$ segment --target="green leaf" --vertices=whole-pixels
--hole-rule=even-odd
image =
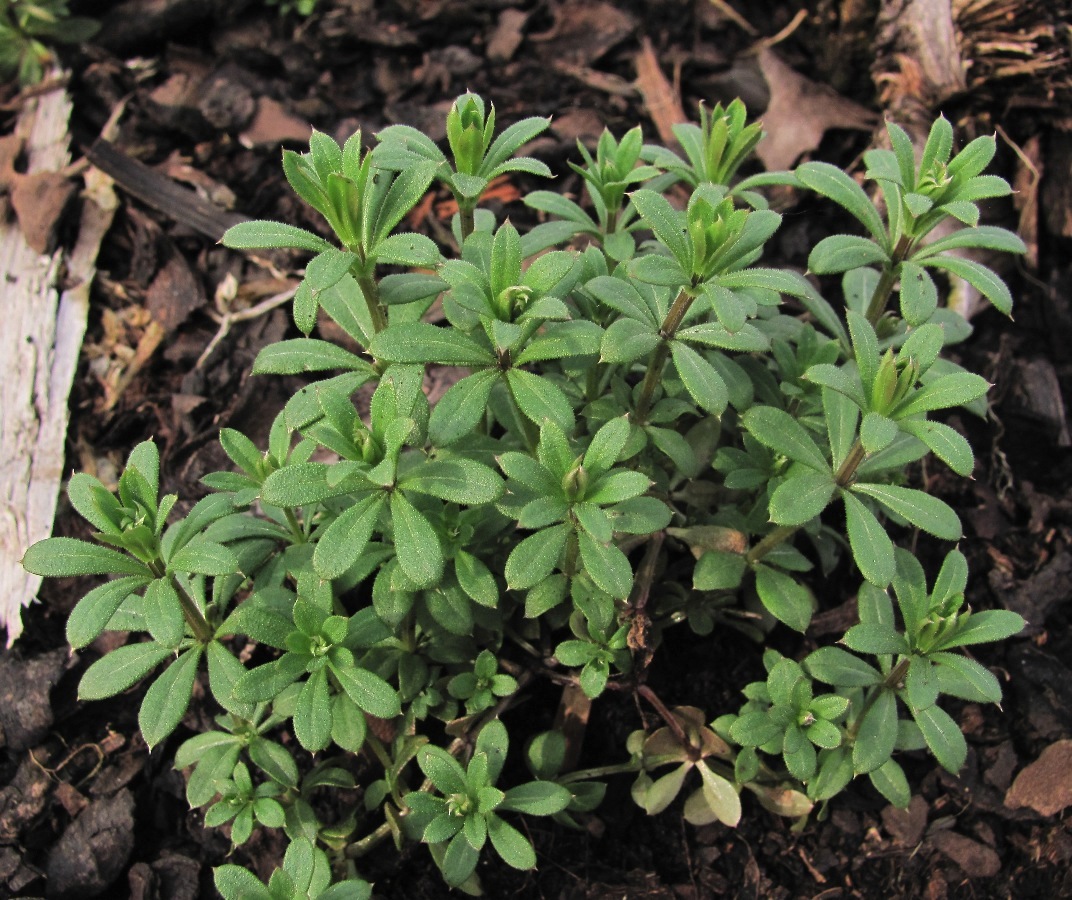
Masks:
[[[975,261],[951,256],[942,256],[926,259],[922,262],[929,267],[942,269],[957,277],[965,280],[986,297],[998,310],[1006,315],[1011,315],[1013,300],[1010,290],[1001,278],[989,268]]]
[[[803,662],[804,667],[812,677],[825,683],[840,687],[867,687],[881,683],[883,676],[877,669],[850,653],[838,647],[828,646],[812,652]]]
[[[412,491],[437,497],[451,502],[473,506],[494,502],[502,496],[504,489],[504,482],[492,469],[480,463],[459,457],[426,461],[399,480],[399,486]]]
[[[899,429],[897,423],[877,412],[869,412],[864,416],[860,429],[860,439],[865,450],[869,453],[876,453],[888,447],[898,435]]]
[[[566,787],[549,781],[533,781],[510,789],[506,792],[504,801],[498,808],[502,810],[542,816],[553,815],[565,809],[572,800],[572,794]]]
[[[129,576],[110,581],[91,590],[80,600],[68,618],[66,629],[68,643],[76,650],[88,645],[105,630],[110,620],[123,601],[150,582],[147,576]]]
[[[855,743],[853,747],[853,767],[857,774],[869,773],[884,765],[890,758],[894,749],[898,732],[896,696],[893,692],[879,687],[879,692],[875,700],[867,710],[859,724]]]
[[[168,570],[194,574],[221,576],[239,573],[240,568],[238,560],[233,551],[222,545],[203,538],[195,538],[173,555],[168,562]]]
[[[577,536],[580,554],[585,570],[597,586],[617,599],[622,599],[628,596],[632,588],[633,580],[632,568],[625,554],[615,546],[598,541],[585,531],[580,531]]]
[[[402,570],[416,588],[427,588],[436,584],[442,576],[444,564],[443,552],[434,528],[400,491],[391,493],[390,505],[397,557]]]
[[[310,261],[306,269],[305,281],[314,296],[325,290],[334,286],[348,273],[358,258],[355,254],[334,248],[330,248],[321,252]]]
[[[958,654],[942,652],[933,652],[927,657],[937,665],[933,670],[939,692],[973,702],[986,702],[1000,704],[1002,697],[1002,690],[998,680],[991,671],[978,662]]]
[[[683,268],[678,260],[674,258],[653,253],[632,260],[628,266],[628,271],[631,277],[638,281],[658,286],[678,287],[689,283],[689,276]]]
[[[765,608],[777,619],[792,628],[801,632],[805,631],[811,619],[813,608],[812,596],[808,590],[789,575],[764,565],[756,565],[756,589]]]
[[[808,258],[808,269],[815,274],[834,274],[872,265],[889,262],[886,251],[871,240],[860,236],[844,235],[832,235],[819,242],[812,250]]]
[[[785,732],[783,744],[783,757],[790,774],[802,781],[808,781],[816,774],[817,764],[817,753],[815,747],[805,736],[802,729],[792,722]]]
[[[525,538],[512,550],[506,564],[504,573],[509,588],[523,590],[534,586],[549,576],[557,564],[570,530],[568,525],[562,524],[541,530]]]
[[[846,509],[846,525],[853,557],[867,581],[879,587],[884,587],[892,581],[895,570],[894,547],[886,531],[871,511],[849,491],[843,491],[842,496]]]
[[[227,900],[274,900],[274,895],[248,870],[240,866],[229,864],[214,868],[214,884],[219,893]]]
[[[330,742],[332,718],[331,713],[331,703],[326,670],[322,668],[312,673],[301,689],[293,716],[294,735],[303,748],[313,752],[324,749]]]
[[[637,497],[647,491],[652,483],[648,477],[641,472],[622,469],[616,469],[601,477],[595,484],[591,485],[586,495],[586,500],[591,503],[603,505],[617,503]]]
[[[852,310],[847,310],[846,315],[854,353],[865,394],[870,396],[880,362],[877,338],[873,327],[864,316]]]
[[[368,731],[367,721],[360,709],[353,702],[345,692],[332,696],[332,727],[331,734],[333,742],[342,748],[354,753],[360,752],[366,742]]]
[[[923,735],[928,747],[940,765],[955,775],[963,766],[967,755],[967,746],[964,736],[956,722],[936,704],[925,709],[912,711],[913,716]]]
[[[892,485],[866,484],[860,483],[853,486],[852,490],[871,497],[891,511],[907,520],[912,524],[943,540],[959,540],[963,532],[957,514],[943,501],[923,491]]]
[[[888,240],[880,214],[861,187],[854,179],[838,167],[822,162],[809,162],[797,167],[794,174],[799,181],[807,187],[839,204],[848,211],[865,226],[876,240],[883,244]]]
[[[551,421],[564,430],[572,429],[574,416],[572,407],[562,390],[550,380],[524,370],[511,369],[506,372],[506,380],[521,412],[538,425],[542,425],[545,421]]]
[[[240,701],[264,702],[273,700],[286,688],[298,679],[305,671],[307,658],[296,654],[288,653],[278,659],[260,666],[248,672],[237,681],[232,691],[233,696]]]
[[[734,590],[740,586],[747,563],[743,554],[718,551],[707,551],[701,556],[694,569],[693,588],[700,591]]]
[[[327,477],[329,468],[325,463],[307,462],[300,462],[290,464],[272,473],[265,481],[261,492],[261,499],[268,504],[285,508],[294,508],[321,501],[346,492],[338,487],[328,486]]]
[[[173,655],[170,649],[151,641],[143,643],[130,644],[117,648],[92,664],[82,677],[78,690],[79,700],[96,700],[113,696],[129,688],[160,663]]]
[[[617,363],[628,363],[651,353],[661,340],[655,326],[630,318],[623,317],[612,323],[604,333],[601,341],[600,352],[602,362]]]
[[[404,305],[433,297],[448,289],[449,285],[442,279],[435,275],[417,272],[386,275],[379,280],[380,300],[385,306]]]
[[[603,275],[597,277],[585,283],[585,289],[603,304],[620,313],[624,316],[649,325],[653,332],[657,332],[661,324],[649,305],[634,286],[627,279]]]
[[[353,353],[327,341],[306,338],[281,341],[268,345],[259,352],[253,366],[253,374],[289,375],[340,369],[367,373],[371,377],[375,374],[370,364]]]
[[[797,420],[783,410],[769,406],[756,406],[746,412],[742,417],[742,423],[755,439],[765,446],[786,457],[825,474],[830,473],[830,467],[818,446]]]
[[[890,803],[899,808],[907,808],[911,800],[911,792],[907,779],[901,766],[894,759],[890,759],[885,763],[868,774],[873,785]]]
[[[176,590],[169,578],[161,578],[150,582],[145,591],[146,626],[154,639],[163,646],[174,649],[179,646],[184,636],[185,624],[182,607]]]
[[[75,473],[68,483],[67,494],[71,504],[80,515],[102,532],[113,534],[121,533],[120,525],[123,515],[119,500],[94,477],[84,473]]]
[[[819,515],[828,505],[836,487],[834,479],[827,473],[805,471],[789,475],[774,492],[770,500],[770,520],[780,525],[798,526],[802,525]]]
[[[387,498],[383,492],[377,491],[362,498],[338,516],[320,535],[313,554],[313,565],[319,577],[330,580],[339,577],[355,564],[367,546]]]
[[[956,372],[933,379],[910,395],[895,411],[895,418],[900,419],[929,411],[966,405],[986,395],[989,385],[985,379],[978,375],[966,372]]]
[[[655,235],[671,252],[683,269],[691,270],[692,262],[692,249],[685,236],[684,215],[672,208],[664,196],[650,189],[639,189],[629,195],[635,209]]]
[[[400,714],[401,706],[398,694],[389,684],[376,674],[360,667],[347,668],[331,665],[332,670],[346,694],[362,710],[381,719],[391,719]]]
[[[472,432],[485,417],[491,392],[498,380],[500,372],[489,368],[462,379],[450,387],[432,410],[428,425],[429,442],[434,446],[443,447],[451,445]]]
[[[531,844],[525,836],[494,813],[487,816],[488,835],[494,848],[504,862],[516,869],[527,870],[535,868],[536,864],[536,856]]]
[[[308,231],[288,224],[271,221],[260,220],[240,223],[229,228],[222,237],[220,243],[232,249],[275,249],[282,248],[307,250],[318,253],[332,248],[331,243]]]
[[[144,697],[139,712],[139,727],[146,744],[152,749],[172,733],[184,716],[188,707],[202,650],[199,646],[182,654],[157,678]]]
[[[463,833],[457,833],[450,842],[442,858],[441,867],[444,879],[451,887],[460,887],[473,875],[479,856],[479,851],[473,848]]]
[[[846,647],[859,653],[874,654],[902,654],[908,652],[908,646],[904,636],[896,631],[892,626],[875,623],[861,623],[849,628],[841,641]]]
[[[66,577],[80,575],[122,574],[140,576],[151,576],[148,566],[115,550],[72,538],[62,537],[51,537],[33,544],[26,552],[22,560],[23,567],[32,574],[47,577]]]
[[[432,268],[440,263],[441,257],[437,245],[429,238],[420,234],[408,232],[391,235],[376,245],[375,252],[376,259],[381,262],[397,265]]]
[[[210,689],[214,698],[225,709],[235,715],[247,718],[253,717],[253,705],[237,701],[233,696],[234,684],[245,674],[246,670],[242,663],[223,645],[216,639],[206,645]]]
[[[618,461],[630,435],[630,424],[627,418],[623,416],[607,421],[594,435],[584,455],[583,465],[590,477],[598,479]]]
[[[1007,610],[987,610],[973,613],[950,635],[938,644],[937,649],[945,649],[975,644],[1002,641],[1021,632],[1026,624],[1023,618],[1017,613]]]
[[[594,322],[581,320],[577,321],[549,323],[541,333],[527,344],[516,360],[516,365],[524,365],[535,362],[590,356],[594,356],[599,353],[603,329]]]
[[[974,468],[975,459],[970,444],[961,434],[943,423],[926,420],[902,420],[899,425],[902,430],[918,438],[940,459],[948,465],[956,474],[966,477],[970,477]]]
[[[418,764],[424,774],[441,793],[447,795],[468,793],[468,788],[465,773],[460,764],[446,751],[433,745],[423,746],[417,756]]]
[[[696,351],[679,340],[671,343],[671,353],[675,368],[686,389],[700,407],[716,415],[721,415],[729,404],[729,394],[724,380],[715,368]]]
[[[909,325],[917,326],[928,321],[937,309],[938,301],[937,287],[929,274],[921,266],[908,262],[901,264],[900,281],[900,307],[902,315]]]
[[[932,242],[913,254],[913,259],[922,260],[954,249],[975,248],[1004,252],[1021,254],[1026,252],[1026,246],[1020,237],[1011,231],[996,226],[980,226],[960,229],[945,237]]]
[[[497,362],[491,352],[460,331],[450,327],[444,328],[421,322],[392,326],[374,336],[368,352],[378,359],[401,363],[437,363],[445,365],[472,366],[492,366]]]

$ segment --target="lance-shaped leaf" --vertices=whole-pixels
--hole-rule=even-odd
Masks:
[[[285,248],[306,250],[318,253],[327,250],[334,249],[328,241],[306,230],[288,224],[272,221],[260,220],[240,223],[229,228],[220,240],[222,244],[232,249],[274,249]]]
[[[437,583],[442,576],[444,564],[443,551],[434,528],[399,490],[391,494],[390,505],[397,559],[404,573],[417,588],[427,588]]]
[[[338,578],[357,562],[367,545],[387,498],[383,492],[377,491],[362,498],[338,516],[319,536],[313,556],[313,564],[317,574],[326,579]]]
[[[64,577],[80,575],[120,574],[142,576],[150,575],[148,566],[115,550],[72,538],[54,537],[37,542],[28,549],[22,561],[23,567],[32,574],[48,577]]]
[[[453,328],[444,328],[421,322],[390,327],[374,337],[369,349],[376,358],[399,363],[437,363],[447,365],[472,366],[485,366],[494,365],[496,361],[491,351],[477,343],[473,339]]]
[[[879,212],[858,183],[840,168],[824,162],[809,162],[797,167],[794,174],[802,184],[839,204],[848,211],[865,226],[875,239],[884,245],[888,238]]]
[[[182,719],[188,707],[201,654],[203,649],[199,646],[180,655],[155,681],[142,701],[139,713],[139,727],[148,747],[153,748],[171,734]]]
[[[344,667],[331,664],[330,667],[348,697],[363,711],[383,719],[390,719],[400,714],[401,706],[398,694],[389,684],[376,674],[360,667]]]
[[[866,580],[873,585],[884,588],[893,579],[895,570],[894,546],[886,531],[871,511],[851,492],[843,491],[842,496],[846,510],[846,525],[853,557]]]
[[[828,473],[804,471],[790,474],[782,484],[774,491],[770,501],[770,518],[775,524],[793,526],[802,525],[819,515],[828,505],[836,487],[833,477]]]
[[[671,352],[674,366],[686,389],[700,407],[716,415],[722,415],[729,403],[728,389],[722,377],[714,367],[696,351],[678,340],[671,343]]]
[[[505,486],[501,478],[491,469],[480,463],[460,457],[429,460],[399,479],[399,486],[408,490],[440,498],[451,502],[474,506],[493,502],[501,497]]]
[[[797,420],[783,410],[769,406],[756,406],[746,412],[742,418],[742,422],[747,430],[763,445],[788,458],[823,473],[829,473],[830,467],[819,447]]]
[[[912,524],[935,536],[945,540],[959,540],[962,535],[961,524],[956,514],[944,501],[922,491],[893,485],[867,484],[860,483],[853,486],[852,490],[871,497],[891,511],[907,520]]]

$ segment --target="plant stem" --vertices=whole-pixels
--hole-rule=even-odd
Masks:
[[[838,486],[842,488],[847,487],[851,482],[857,470],[866,457],[866,451],[858,437],[835,475],[835,480]]]
[[[475,207],[467,203],[459,202],[459,219],[461,239],[463,245],[465,241],[475,230]]]
[[[896,280],[899,265],[908,256],[914,240],[907,235],[902,235],[893,252],[889,265],[884,269],[867,308],[866,317],[870,323],[874,326],[885,312],[886,306]]]
[[[682,747],[691,752],[697,749],[689,738],[681,724],[673,715],[663,702],[648,685],[640,685],[636,692],[652,705],[673,733]]]
[[[669,310],[660,329],[660,342],[652,352],[642,386],[633,419],[635,424],[640,425],[644,423],[650,410],[651,403],[656,387],[661,381],[663,369],[670,350],[671,342],[683,319],[695,298],[683,287]]]
[[[787,540],[799,530],[800,526],[783,526],[777,527],[767,535],[746,554],[746,563],[752,564],[760,560],[772,550]]]
[[[391,834],[390,824],[385,821],[374,831],[346,847],[345,854],[346,858],[359,858],[366,855]]]
[[[294,513],[293,509],[289,508],[284,508],[284,514],[292,533],[298,543],[306,543],[307,539],[301,524]]]
[[[380,301],[379,286],[371,272],[356,276],[357,281],[363,293],[374,329],[377,334],[387,328],[387,319],[386,312]]]
[[[885,678],[867,697],[859,714],[848,732],[849,738],[855,738],[859,728],[868,712],[882,692],[888,690],[897,690],[897,687],[903,679],[910,665],[911,657],[907,656],[900,660]]]
[[[618,774],[637,772],[640,768],[639,764],[632,761],[573,771],[557,779],[559,784],[566,784]]]

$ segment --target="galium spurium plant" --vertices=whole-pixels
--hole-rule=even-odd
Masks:
[[[370,151],[357,133],[342,146],[316,132],[306,154],[284,153],[284,170],[295,191],[323,216],[330,239],[282,222],[251,222],[231,228],[223,242],[234,249],[289,248],[312,253],[293,305],[300,336],[263,349],[254,373],[310,377],[273,422],[267,448],[228,428],[219,438],[235,469],[204,476],[209,494],[175,517],[175,495],[160,496],[159,454],[151,441],[135,447],[114,492],[84,473],[70,479],[69,501],[96,528],[98,544],[53,537],[27,550],[25,567],[44,576],[113,575],[86,595],[69,618],[68,640],[81,649],[107,629],[137,635],[87,668],[79,690],[85,700],[113,696],[149,679],[138,719],[147,744],[156,748],[179,727],[201,674],[219,711],[216,729],[189,737],[177,750],[176,765],[189,771],[187,799],[240,845],[258,828],[282,828],[290,848],[267,886],[234,864],[216,870],[224,897],[369,897],[359,861],[383,840],[424,842],[448,883],[475,894],[482,853],[524,870],[538,861],[517,816],[550,816],[567,827],[600,804],[607,776],[632,772],[636,802],[654,815],[682,793],[688,821],[737,823],[744,790],[775,813],[801,818],[862,775],[893,804],[907,805],[910,788],[896,754],[925,749],[953,773],[965,762],[965,739],[940,699],[999,702],[999,681],[963,648],[1007,638],[1023,626],[1015,613],[966,607],[967,570],[956,511],[919,486],[919,462],[931,454],[962,477],[975,465],[967,440],[934,414],[959,407],[982,412],[988,383],[943,355],[971,329],[942,302],[936,274],[964,278],[1007,314],[1012,296],[997,274],[957,250],[1023,251],[1015,234],[978,223],[977,201],[1009,193],[1005,181],[982,173],[996,151],[991,137],[977,138],[954,155],[951,125],[939,118],[918,158],[904,131],[890,123],[891,148],[865,156],[884,210],[846,172],[825,163],[733,181],[761,134],[738,101],[678,130],[687,158],[643,144],[639,128],[580,152],[587,205],[541,190],[525,199],[547,219],[524,232],[477,206],[491,179],[507,172],[549,175],[543,164],[516,154],[549,123],[527,118],[496,135],[494,109],[467,93],[449,111],[446,152],[417,130],[393,125]],[[761,645],[773,627],[805,632],[836,566],[859,573],[858,620],[838,642],[792,657],[763,650],[767,679],[744,686],[739,710],[676,705],[647,684],[648,669],[687,627],[716,646],[742,631]],[[537,684],[575,686],[591,698],[637,695],[662,724],[631,736],[620,758],[575,771],[563,733],[524,734],[507,711]],[[812,278],[763,263],[764,246],[781,224],[758,190],[778,181],[838,203],[861,227],[819,241],[807,261]],[[399,229],[407,214],[436,182],[457,198],[454,247]],[[362,799],[341,819],[324,819],[318,791],[357,788]],[[362,349],[358,353],[312,336],[319,315],[332,319]],[[930,576],[901,544],[917,535],[946,558]],[[423,387],[429,366],[447,369],[453,384],[433,406]],[[534,778],[520,785],[506,758],[521,750]],[[355,407],[354,393],[374,384],[370,407]],[[963,226],[931,241],[933,229],[952,218]]]

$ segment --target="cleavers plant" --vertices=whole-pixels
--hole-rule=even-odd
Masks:
[[[977,201],[1009,193],[1001,178],[982,174],[996,147],[982,136],[954,155],[951,125],[939,118],[918,160],[905,132],[889,124],[891,148],[866,154],[883,211],[848,173],[822,162],[730,183],[761,135],[738,103],[701,112],[701,124],[678,128],[687,159],[643,143],[639,128],[616,140],[606,133],[578,167],[592,209],[546,190],[527,195],[528,205],[548,217],[524,234],[477,205],[490,180],[506,172],[549,175],[543,163],[515,156],[549,121],[527,118],[495,137],[495,111],[467,93],[447,116],[448,154],[415,129],[392,125],[367,152],[358,133],[342,146],[316,132],[307,154],[284,152],[284,170],[294,190],[326,219],[334,241],[284,223],[252,222],[232,227],[223,240],[231,248],[292,248],[313,253],[294,301],[294,321],[304,336],[266,347],[254,363],[256,375],[312,375],[274,421],[266,449],[228,428],[220,442],[237,469],[205,476],[210,493],[176,518],[174,494],[160,498],[159,455],[151,441],[134,448],[114,492],[86,474],[70,479],[69,501],[96,529],[99,544],[53,537],[28,549],[23,564],[42,576],[116,575],[85,595],[67,623],[71,645],[84,648],[106,629],[140,635],[89,666],[79,688],[86,700],[117,695],[158,670],[140,706],[142,735],[155,748],[180,726],[204,662],[219,728],[186,739],[175,758],[188,771],[188,801],[240,845],[257,828],[283,828],[291,846],[267,887],[237,865],[217,869],[217,887],[226,898],[369,897],[359,860],[386,839],[424,842],[449,884],[478,893],[477,862],[488,846],[517,869],[537,864],[531,843],[510,820],[517,814],[550,816],[567,827],[598,805],[609,775],[633,773],[635,800],[653,815],[689,786],[683,814],[692,823],[739,821],[743,788],[774,813],[803,818],[863,774],[892,804],[907,805],[910,789],[895,752],[925,749],[954,773],[965,761],[965,739],[939,697],[998,703],[999,681],[961,648],[1014,635],[1024,623],[1011,611],[967,609],[965,556],[951,548],[931,584],[916,556],[897,545],[918,531],[946,543],[962,537],[957,513],[920,485],[920,463],[930,452],[962,477],[975,465],[967,440],[932,414],[957,407],[983,413],[987,383],[942,355],[971,328],[941,302],[935,273],[966,279],[1007,314],[1012,296],[996,274],[959,250],[1023,252],[1015,234],[978,223]],[[824,580],[837,567],[859,571],[858,620],[839,642],[793,658],[765,650],[766,680],[747,685],[738,712],[668,705],[646,681],[652,662],[683,626],[716,643],[732,628],[760,642],[779,623],[805,633]],[[621,692],[641,698],[662,724],[630,737],[621,759],[574,771],[565,734],[520,735],[534,781],[503,787],[511,706],[541,683],[596,697]],[[812,249],[806,275],[759,264],[779,221],[758,190],[778,182],[840,203],[865,233],[827,237]],[[436,181],[458,202],[452,248],[397,228]],[[361,798],[343,818],[324,821],[323,788],[357,789]],[[359,353],[311,336],[319,315],[330,317],[361,349]],[[424,391],[429,366],[452,385],[433,406]],[[354,406],[358,387],[375,385],[368,408]],[[930,241],[931,231],[952,218],[963,226]]]

